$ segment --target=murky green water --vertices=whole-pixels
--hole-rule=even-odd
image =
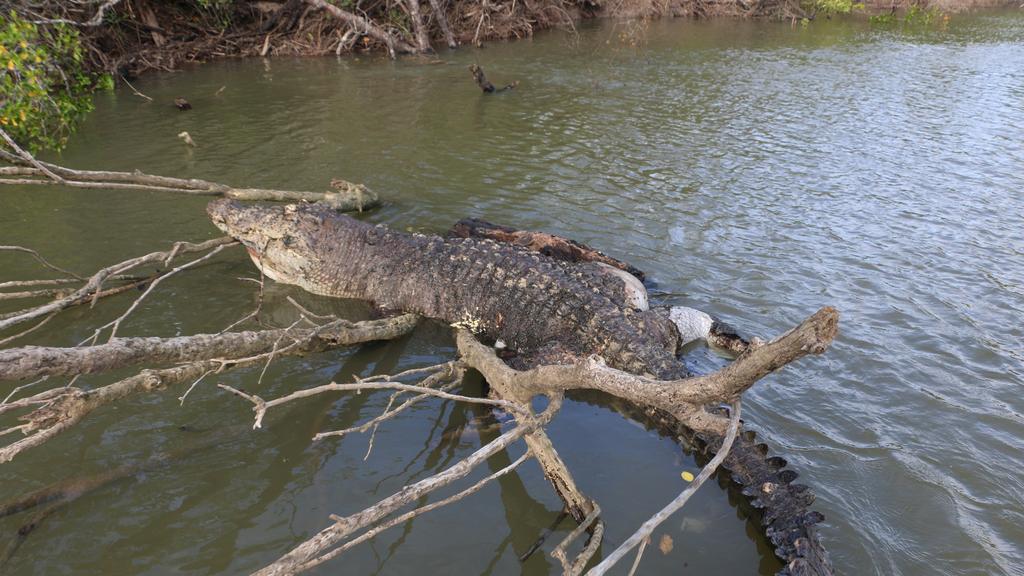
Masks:
[[[705,309],[759,335],[775,335],[826,303],[842,309],[842,334],[829,353],[773,375],[747,395],[747,419],[815,488],[833,561],[844,574],[1024,574],[1024,400],[1024,234],[1024,16],[1010,13],[955,18],[945,30],[882,31],[861,23],[816,23],[809,27],[747,22],[665,22],[651,25],[638,49],[623,44],[621,24],[440,55],[440,62],[326,59],[225,62],[137,81],[155,104],[121,91],[99,97],[96,111],[59,160],[74,167],[141,170],[255,186],[320,190],[332,176],[365,182],[389,201],[365,218],[405,228],[439,231],[466,215],[577,238],[646,269],[673,301]],[[188,452],[168,467],[152,467],[49,513],[3,567],[11,574],[234,574],[259,568],[327,524],[328,514],[354,512],[405,484],[445,468],[492,436],[483,413],[460,405],[429,401],[381,428],[366,462],[367,437],[311,444],[314,432],[342,428],[380,413],[388,394],[322,397],[284,407],[254,433],[248,405],[216,389],[210,377],[179,407],[178,392],[135,399],[103,411],[71,433],[0,468],[0,501],[59,480],[144,460],[155,451]],[[324,574],[547,574],[557,566],[545,553],[573,526],[567,522],[523,565],[518,559],[556,518],[560,504],[533,463],[463,502],[387,532],[320,570]],[[214,237],[201,200],[153,193],[4,189],[0,195],[0,243],[30,245],[60,264],[83,272],[181,240]],[[697,466],[673,444],[600,407],[569,403],[550,431],[583,488],[605,508],[607,551],[682,488],[678,472]],[[671,554],[648,550],[640,573],[771,574],[778,566],[725,492],[709,485],[660,531],[674,538]],[[237,248],[204,269],[172,279],[124,327],[123,334],[171,335],[220,330],[252,308],[254,269]],[[258,389],[264,398],[361,373],[390,372],[452,356],[450,335],[441,326],[423,325],[411,336],[389,344],[274,363]],[[111,298],[93,311],[70,310],[26,342],[74,344],[120,312],[129,300]],[[284,297],[358,316],[366,311],[276,285],[268,289],[264,321],[286,325],[295,313]],[[496,83],[520,80],[514,92],[484,98],[471,83],[465,66],[479,62]],[[38,275],[27,258],[5,255],[0,264],[4,280]],[[255,390],[259,369],[223,374],[218,381]],[[4,547],[30,514],[0,520]],[[704,370],[723,362],[699,350],[690,360]],[[169,103],[175,95],[191,99],[195,110],[180,114]],[[187,129],[200,147],[188,151],[175,136]],[[489,464],[494,471],[522,452],[517,450]],[[89,386],[111,381],[108,375],[79,380]]]

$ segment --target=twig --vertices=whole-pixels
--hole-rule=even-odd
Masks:
[[[8,281],[0,283],[0,289],[5,289],[15,287],[41,286],[79,283],[85,280],[78,278],[59,278],[55,279],[46,279],[15,281]]]
[[[40,328],[49,322],[53,318],[56,316],[57,312],[55,311],[33,326],[20,332],[0,340],[0,346],[3,346],[13,341],[29,334]]]
[[[382,414],[361,425],[341,430],[317,433],[312,440],[317,441],[330,437],[341,437],[353,433],[363,433],[370,429],[375,429],[380,423],[393,418],[414,404],[431,396],[427,394],[420,394],[407,400],[396,408],[390,411],[386,408]],[[453,366],[451,374],[445,375],[435,374],[423,380],[420,385],[426,387],[431,387],[435,384],[434,380],[439,381],[449,378],[453,380],[438,389],[446,392],[455,387],[464,370],[460,365],[457,369]],[[388,407],[392,405],[393,400],[403,392],[395,392],[389,400]]]
[[[153,98],[150,97],[139,91],[122,75],[120,76],[122,80],[132,91],[134,95],[141,97],[149,101],[153,101]]]
[[[217,384],[222,388],[246,399],[254,404],[255,418],[254,429],[261,428],[264,415],[270,408],[284,404],[291,401],[316,395],[327,392],[375,390],[399,390],[405,392],[413,392],[455,401],[500,407],[521,416],[528,416],[530,412],[523,406],[514,402],[484,398],[478,398],[448,393],[444,391],[420,386],[404,384],[399,382],[375,382],[360,381],[350,384],[344,384],[332,383],[294,392],[288,395],[269,401],[265,401],[258,396],[250,395],[223,384]]]
[[[173,275],[211,258],[228,246],[222,243],[205,255],[175,268],[153,280],[142,294],[132,302],[131,306],[121,315],[117,319],[96,330],[97,334],[107,327],[111,327],[111,331],[108,342],[113,340],[120,325],[156,287],[160,282]],[[170,255],[167,260],[173,259],[173,255]]]
[[[444,506],[451,504],[477,492],[489,483],[513,471],[534,455],[528,450],[513,462],[462,491],[442,500],[415,509],[377,526],[369,530],[358,537],[302,566],[300,570],[307,570],[336,557],[350,548],[374,537],[385,530],[406,522],[418,516]],[[330,518],[337,522],[344,522],[344,518],[332,514]]]
[[[82,22],[63,18],[35,20],[33,24],[65,24],[83,27],[92,27],[99,26],[102,22],[106,11],[120,3],[122,0],[108,0],[100,5],[93,17],[86,21]]]
[[[45,381],[48,379],[48,376],[44,376],[34,381],[14,388],[1,402],[0,400],[0,405],[7,404],[13,396],[14,397],[18,393],[23,390],[29,388]]]
[[[0,137],[25,161],[32,165],[42,173],[55,182],[59,183],[63,183],[64,179],[50,170],[42,163],[38,161],[28,152],[20,147],[9,135],[6,131],[0,128]]]
[[[179,401],[181,406],[183,406],[184,402],[188,396],[192,391],[205,377],[214,372],[214,370],[209,370],[204,372],[200,377],[193,382],[183,395],[179,397]]]
[[[14,251],[28,253],[42,265],[50,269],[73,277],[75,281],[85,281],[85,279],[75,273],[52,264],[44,258],[35,250],[20,246],[0,246],[0,250],[5,251]],[[34,281],[37,282],[59,282],[62,280],[58,280],[42,281]]]

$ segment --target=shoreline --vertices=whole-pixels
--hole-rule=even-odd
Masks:
[[[319,0],[239,3],[210,0],[206,9],[194,3],[182,5],[142,0],[132,0],[116,7],[108,17],[112,24],[81,28],[82,40],[88,46],[86,64],[91,71],[131,80],[149,70],[171,71],[185,64],[235,57],[311,56],[372,53],[428,55],[447,47],[481,46],[484,42],[527,38],[539,31],[555,28],[573,28],[582,21],[599,19],[644,20],[671,18],[711,19],[730,18],[802,21],[832,16],[834,12],[802,7],[798,0],[629,0],[613,4],[590,0],[562,0],[478,2],[456,0],[443,9],[437,0],[425,2],[408,1],[402,14],[392,10],[381,14],[383,4],[368,1],[360,17],[337,6],[352,4],[352,0],[329,3]],[[842,17],[898,16],[913,10],[954,14],[1017,6],[1014,0],[869,0],[861,4],[846,0],[850,6]]]

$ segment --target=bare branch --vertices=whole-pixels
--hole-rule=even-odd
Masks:
[[[270,408],[281,405],[294,400],[305,398],[327,392],[375,390],[396,390],[404,392],[413,392],[449,400],[500,407],[521,416],[529,414],[527,410],[518,403],[501,400],[496,400],[485,398],[478,398],[454,394],[440,390],[426,387],[395,382],[370,382],[363,380],[355,383],[345,384],[332,383],[294,392],[286,396],[269,401],[264,400],[258,396],[248,394],[222,384],[218,386],[248,400],[254,404],[255,420],[254,429],[260,428],[265,414]]]
[[[390,409],[393,402],[402,391],[394,393],[389,399],[389,403],[382,414],[358,426],[341,430],[317,433],[312,440],[317,441],[331,437],[341,437],[353,433],[363,433],[371,429],[376,430],[377,426],[383,422],[392,419],[413,405],[429,397],[428,393],[414,396],[394,409]],[[464,364],[453,362],[437,366],[441,367],[447,366],[451,369],[446,373],[436,373],[421,381],[420,386],[428,388],[432,388],[439,383],[446,382],[437,389],[446,392],[458,385],[464,372]]]
[[[260,331],[248,331],[217,334],[200,334],[182,337],[160,338],[156,337],[116,338],[105,344],[95,346],[62,348],[30,346],[0,351],[0,380],[15,380],[49,376],[98,373],[140,364],[160,364],[221,358],[230,363],[239,363],[247,358],[257,360],[288,332],[284,328]],[[405,334],[412,330],[418,319],[417,315],[408,314],[391,318],[353,323],[341,320],[313,329],[294,329],[290,336],[304,345],[304,353],[336,346],[344,346],[375,340],[389,340]]]
[[[583,569],[596,552],[602,540],[604,528],[603,522],[599,520],[601,510],[598,504],[592,501],[592,510],[582,522],[551,551],[551,556],[559,560],[562,566],[564,576],[575,576],[582,573]],[[588,543],[570,564],[566,554],[567,547],[592,526],[595,526]]]
[[[40,328],[49,322],[52,318],[56,316],[57,312],[56,310],[55,312],[51,313],[41,320],[41,321],[27,329],[7,337],[0,339],[0,347],[29,334]]]
[[[324,0],[306,0],[306,3],[314,7],[322,9],[359,32],[375,39],[385,44],[391,57],[394,58],[396,52],[415,53],[419,51],[416,47],[401,39],[363,17],[347,11]]]
[[[436,509],[456,502],[478,491],[491,482],[513,471],[528,460],[532,455],[528,449],[524,454],[507,466],[497,471],[462,491],[454,495],[436,502],[415,509],[377,526],[369,530],[358,537],[331,551],[310,561],[302,566],[300,570],[305,571],[334,558],[350,548],[374,537],[385,530],[406,522],[418,516]],[[331,519],[337,522],[346,520],[336,515],[330,515]]]
[[[301,572],[313,561],[331,549],[352,533],[377,522],[401,508],[438,489],[466,476],[475,468],[497,453],[503,450],[527,433],[547,424],[561,407],[561,399],[553,399],[547,409],[538,416],[527,419],[444,471],[405,487],[374,505],[356,514],[341,518],[270,565],[256,572],[256,576],[281,576]]]
[[[73,277],[75,281],[85,281],[82,277],[73,272],[57,266],[49,262],[44,258],[35,250],[19,246],[0,246],[0,251],[14,251],[28,253],[38,262],[47,268]]]
[[[120,3],[122,0],[107,0],[99,6],[96,13],[88,20],[83,22],[62,18],[52,19],[47,19],[32,21],[36,24],[65,24],[82,27],[92,27],[99,26],[102,22],[106,11]]]
[[[166,273],[162,274],[151,282],[139,297],[135,299],[126,311],[113,321],[97,329],[95,333],[97,336],[104,328],[111,327],[111,331],[108,342],[114,339],[117,331],[121,324],[154,289],[157,285],[168,277],[202,262],[210,259],[224,249],[228,245],[219,245],[205,255],[201,257],[176,267]],[[167,261],[172,260],[175,254],[168,255]]]

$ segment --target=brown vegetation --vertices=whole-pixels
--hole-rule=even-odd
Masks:
[[[186,63],[231,56],[320,55],[353,52],[428,53],[439,46],[477,45],[484,41],[523,38],[550,27],[571,27],[582,18],[601,17],[648,18],[666,16],[788,16],[798,9],[795,0],[606,0],[334,0],[231,1],[211,0],[160,2],[149,0],[112,0],[100,4],[72,4],[50,0],[46,2],[15,2],[15,6],[28,21],[76,23],[86,44],[89,68],[128,78],[150,69],[170,70]]]

